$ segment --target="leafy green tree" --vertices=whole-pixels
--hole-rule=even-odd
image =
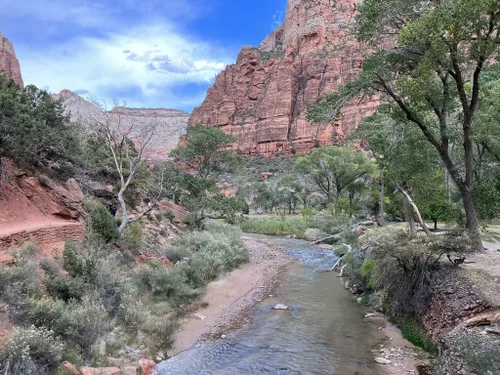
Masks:
[[[53,99],[50,94],[31,85],[21,89],[13,80],[0,76],[0,166],[2,157],[10,157],[21,167],[26,169],[39,168],[56,177],[65,178],[70,177],[81,160],[80,135],[80,129],[76,124],[72,124],[64,111],[62,103]]]
[[[191,213],[194,224],[198,227],[202,227],[205,219],[225,219],[233,222],[238,214],[246,209],[246,202],[239,197],[228,196],[222,192],[217,183],[217,179],[221,174],[234,171],[243,165],[243,158],[235,152],[224,150],[234,142],[234,137],[226,134],[220,129],[216,127],[205,127],[201,125],[196,125],[188,128],[184,141],[184,145],[179,146],[170,153],[177,161],[183,163],[187,169],[191,169],[194,173],[179,170],[175,175],[175,181],[170,190],[180,204],[188,209]]]
[[[243,158],[234,152],[224,150],[229,146],[235,142],[236,138],[223,132],[219,127],[206,127],[198,124],[188,127],[184,140],[186,145],[179,146],[171,152],[171,156],[185,163],[188,167],[193,169],[201,178],[216,178],[224,173],[235,171],[243,165]]]
[[[343,191],[353,184],[360,178],[374,171],[374,166],[371,160],[360,152],[355,152],[348,146],[337,147],[336,145],[331,147],[321,148],[317,149],[309,155],[301,157],[297,160],[294,169],[295,172],[308,176],[312,179],[321,193],[325,196],[327,203],[331,203],[335,200],[340,197]]]
[[[476,249],[482,248],[478,216],[473,197],[475,175],[474,152],[474,120],[477,115],[481,89],[481,73],[498,55],[500,47],[500,3],[496,0],[445,0],[436,2],[401,0],[365,0],[359,7],[359,14],[357,18],[359,40],[377,45],[388,45],[387,41],[395,40],[395,48],[376,51],[365,60],[360,76],[320,102],[308,113],[308,119],[315,122],[330,122],[349,99],[363,92],[368,95],[382,94],[398,106],[412,124],[420,130],[422,135],[437,151],[441,160],[460,192],[466,216],[468,233]],[[455,129],[463,147],[460,158],[454,158],[450,151],[450,135]]]

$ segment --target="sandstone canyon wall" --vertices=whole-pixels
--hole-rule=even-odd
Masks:
[[[171,150],[176,147],[180,137],[184,134],[188,122],[189,114],[181,110],[169,109],[143,109],[119,107],[108,112],[112,115],[120,115],[123,122],[125,122],[124,128],[127,128],[127,124],[133,124],[138,131],[154,123],[156,124],[156,134],[152,139],[147,150],[147,155],[151,160],[155,161],[164,159]],[[89,117],[97,118],[103,114],[102,110],[97,106],[78,95],[68,90],[64,90],[53,97],[62,100],[73,121],[81,123],[85,125],[88,121]]]
[[[259,47],[243,47],[238,56],[236,64],[229,66],[217,76],[215,83],[208,91],[206,98],[200,107],[195,108],[189,120],[189,125],[200,123],[206,126],[220,126],[225,132],[233,135],[238,139],[233,148],[244,154],[259,154],[274,156],[283,153],[307,154],[316,146],[340,143],[345,135],[355,129],[360,120],[376,108],[378,100],[359,98],[349,102],[338,121],[320,126],[312,125],[305,120],[306,110],[327,94],[356,77],[361,70],[364,57],[368,51],[365,46],[357,42],[355,35],[356,4],[361,0],[289,0],[284,23],[264,40]]]
[[[15,82],[23,88],[23,81],[21,73],[20,66],[18,59],[17,59],[13,45],[11,41],[2,35],[0,31],[0,74],[4,74],[14,79]]]

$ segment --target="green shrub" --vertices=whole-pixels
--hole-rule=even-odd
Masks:
[[[89,217],[87,223],[88,228],[92,234],[96,235],[106,243],[113,243],[118,240],[119,236],[116,220],[111,214],[105,206],[100,203],[93,203],[90,210]]]
[[[439,353],[439,348],[434,344],[429,335],[423,326],[415,321],[406,319],[406,320],[401,321],[398,325],[402,333],[403,337],[416,346],[421,348],[427,352],[433,355],[437,356]]]
[[[282,218],[275,217],[271,218],[249,218],[241,223],[241,228],[243,232],[264,234],[269,235],[281,236],[294,235],[300,238],[304,238],[304,234],[306,230],[310,226],[305,219],[298,217],[290,217]]]
[[[143,246],[144,235],[142,227],[139,223],[135,222],[128,225],[126,229],[122,233],[119,241],[119,245],[122,251],[129,252],[133,254],[138,254]]]
[[[5,350],[0,355],[0,373],[5,374],[36,375],[52,374],[61,361],[64,348],[63,343],[55,336],[53,332],[44,328],[39,328],[32,326],[28,328],[16,328],[7,343]]]

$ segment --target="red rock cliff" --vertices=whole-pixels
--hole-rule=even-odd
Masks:
[[[5,74],[14,79],[22,88],[23,82],[19,62],[16,57],[13,45],[11,41],[3,36],[0,31],[0,74]]]
[[[360,98],[349,103],[338,121],[327,125],[317,126],[308,123],[305,119],[307,109],[328,93],[356,77],[360,72],[367,48],[356,41],[354,33],[356,5],[360,0],[289,0],[284,24],[267,37],[258,48],[244,47],[239,54],[236,64],[229,66],[217,76],[214,86],[209,89],[205,100],[200,107],[195,108],[189,120],[188,125],[199,123],[208,126],[221,126],[224,131],[233,135],[238,139],[233,149],[245,154],[263,154],[271,157],[282,152],[302,154],[309,153],[316,145],[329,145],[341,142],[344,136],[354,129],[362,118],[373,111],[379,101]]]

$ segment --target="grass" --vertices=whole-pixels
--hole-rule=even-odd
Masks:
[[[290,236],[292,235],[298,238],[305,238],[305,231],[309,228],[309,224],[307,220],[301,217],[296,216],[278,217],[267,216],[261,218],[251,217],[241,223],[241,228],[243,232],[279,236]]]
[[[405,320],[399,320],[393,317],[389,318],[389,322],[397,326],[401,330],[403,337],[414,345],[422,349],[431,355],[435,356],[439,355],[439,349],[437,345],[435,345],[422,325],[414,321],[409,319]]]

